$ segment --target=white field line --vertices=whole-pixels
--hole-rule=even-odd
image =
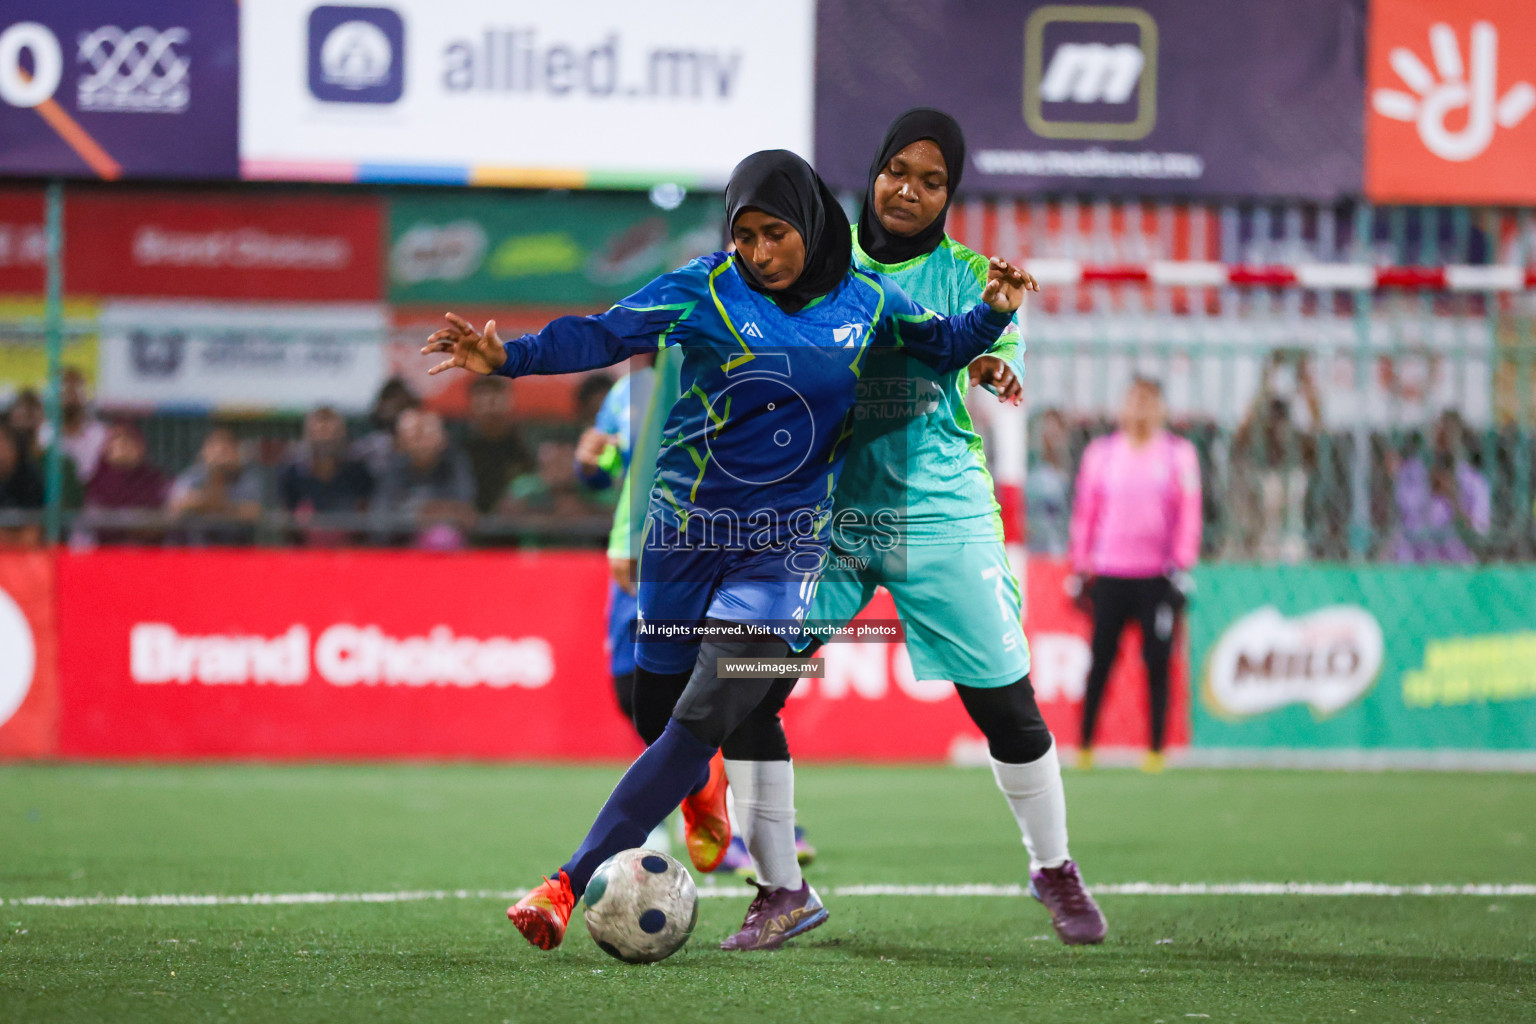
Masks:
[[[65,908],[106,906],[147,907],[273,906],[329,904],[382,904],[458,900],[517,900],[528,890],[465,890],[461,889],[357,893],[264,893],[236,895],[186,894],[51,897],[34,896],[0,899],[0,905]],[[1490,897],[1536,897],[1536,884],[1397,885],[1362,882],[1330,883],[1167,883],[1135,882],[1090,886],[1096,896],[1195,896],[1434,897],[1457,896]],[[1028,889],[1022,885],[958,884],[954,885],[855,885],[834,887],[828,890],[831,897],[1023,897]],[[748,887],[710,885],[699,889],[700,898],[741,898],[754,894]]]

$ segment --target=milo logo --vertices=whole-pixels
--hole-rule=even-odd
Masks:
[[[1204,694],[1207,705],[1216,713],[1228,717],[1252,717],[1293,703],[1308,704],[1318,715],[1334,715],[1362,696],[1374,685],[1384,660],[1384,637],[1379,623],[1371,613],[1357,606],[1337,604],[1292,619],[1273,607],[1263,607],[1233,622],[1218,639],[1208,658]]]

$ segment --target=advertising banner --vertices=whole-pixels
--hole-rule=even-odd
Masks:
[[[53,557],[42,552],[0,552],[0,758],[49,756],[55,752],[59,711],[57,667]]]
[[[66,755],[156,757],[455,757],[617,759],[637,754],[639,744],[615,707],[603,646],[608,565],[601,553],[492,553],[180,551],[103,550],[59,555],[59,661],[64,701],[59,750]],[[947,682],[915,679],[902,644],[829,643],[827,678],[803,681],[784,713],[795,755],[800,758],[984,762],[987,748]],[[1034,682],[1045,715],[1065,747],[1073,744],[1088,658],[1086,620],[1061,597],[1062,566],[1043,562],[1031,575],[1029,635],[1034,649]],[[1100,734],[1101,746],[1144,745],[1146,693],[1138,658],[1129,636],[1106,703]],[[1176,665],[1170,741],[1179,746],[1186,741],[1182,660]],[[890,598],[882,592],[865,617],[892,618]]]
[[[1190,638],[1201,691],[1193,712],[1195,746],[1220,748],[1332,748],[1404,750],[1530,750],[1536,740],[1536,568],[1215,566],[1199,569]]]
[[[44,194],[40,188],[0,189],[0,294],[17,295],[42,295],[45,288],[46,243],[44,225]]]
[[[891,117],[914,104],[940,107],[957,117],[965,130],[969,152],[964,187],[981,193],[1096,192],[1169,195],[1264,196],[1329,199],[1358,193],[1361,184],[1364,0],[1297,0],[1282,4],[1253,0],[1147,0],[1131,5],[1045,3],[1040,0],[930,0],[894,6],[875,0],[823,0],[817,10],[816,163],[823,175],[837,187],[862,190],[873,154]]]
[[[491,0],[399,0],[367,6],[322,4],[311,0],[266,0],[241,5],[240,156],[246,178],[613,187],[674,182],[686,185],[723,183],[736,162],[755,149],[784,147],[809,155],[812,114],[814,0],[786,0],[771,7],[675,0],[661,14],[654,6],[606,0],[577,4],[509,5]]]
[[[374,302],[382,297],[382,209],[371,196],[187,195],[145,191],[120,191],[73,193],[66,200],[67,285],[73,295],[347,301]]]
[[[603,652],[606,560],[596,553],[484,553],[463,557],[413,553],[123,550],[60,555],[61,676],[65,683],[61,751],[72,756],[427,757],[619,758],[639,752],[632,732],[615,710]]]
[[[1366,184],[1367,195],[1377,202],[1536,204],[1536,7],[1526,0],[1371,0],[1369,36]]]
[[[782,715],[796,758],[987,763],[987,742],[970,720],[949,681],[916,680],[904,643],[830,643],[821,650],[828,663],[825,678],[801,680]],[[1062,587],[1069,568],[1061,562],[1033,558],[1028,565],[1025,629],[1032,653],[1031,680],[1040,708],[1059,745],[1067,749],[1078,745],[1082,701],[1090,662],[1091,622],[1067,598]],[[1127,628],[1099,717],[1095,745],[1100,748],[1146,747],[1148,740],[1148,691],[1135,627]],[[1188,744],[1188,724],[1185,644],[1178,643],[1173,660],[1167,742],[1171,749]],[[896,619],[894,603],[883,589],[860,618]]]
[[[521,305],[599,312],[659,275],[723,245],[721,204],[717,196],[689,196],[666,210],[639,193],[539,194],[501,192],[443,195],[415,193],[396,196],[390,201],[389,296],[392,303]]]
[[[238,172],[238,1],[234,0],[8,0],[0,10],[0,175],[92,177],[109,180],[124,178],[234,178]]]
[[[386,376],[389,315],[383,304],[195,303],[120,300],[103,303],[100,315],[98,399],[108,405],[307,411],[323,403],[354,414],[366,411]]]

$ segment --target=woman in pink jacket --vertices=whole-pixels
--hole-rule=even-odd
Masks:
[[[1197,558],[1201,535],[1201,494],[1197,452],[1190,442],[1167,432],[1161,387],[1154,379],[1137,377],[1131,384],[1121,414],[1121,430],[1091,442],[1083,456],[1077,480],[1070,535],[1070,555],[1075,575],[1068,584],[1091,603],[1093,621],[1092,662],[1087,681],[1081,730],[1081,764],[1091,766],[1094,729],[1101,700],[1125,624],[1132,618],[1139,622],[1150,693],[1150,751],[1145,766],[1149,771],[1161,769],[1169,688],[1168,673],[1176,622],[1184,602],[1186,574]]]

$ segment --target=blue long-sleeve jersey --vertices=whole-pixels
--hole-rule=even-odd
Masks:
[[[602,315],[558,318],[539,332],[505,342],[506,361],[496,372],[509,377],[570,372],[610,365],[637,353],[675,344],[682,347],[681,396],[666,419],[648,515],[692,535],[694,523],[707,523],[717,541],[748,536],[766,541],[818,533],[826,520],[849,437],[856,387],[870,348],[898,348],[944,372],[955,371],[986,350],[1013,320],[982,305],[948,319],[918,305],[882,274],[852,268],[835,290],[794,314],[785,313],[767,296],[746,286],[729,253],[717,252],[660,277]]]

